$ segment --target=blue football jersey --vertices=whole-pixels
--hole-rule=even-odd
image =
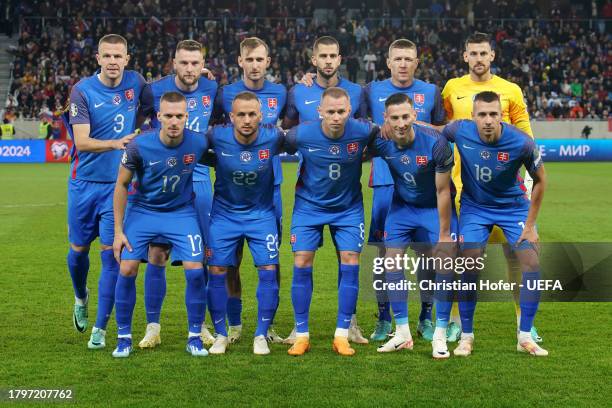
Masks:
[[[378,129],[369,122],[353,119],[349,119],[346,124],[344,134],[336,139],[331,139],[323,133],[320,120],[303,123],[291,129],[286,137],[287,149],[291,152],[296,150],[300,153],[302,161],[296,186],[295,209],[306,209],[310,208],[333,211],[341,211],[363,205],[362,193],[360,184],[363,151],[372,139]]]
[[[276,125],[279,119],[284,116],[287,99],[287,91],[285,86],[268,81],[264,81],[264,86],[260,89],[251,89],[246,86],[243,79],[232,84],[224,86],[219,91],[215,103],[215,118],[225,114],[226,122],[229,122],[229,114],[232,108],[232,103],[236,95],[241,92],[248,91],[255,93],[260,100],[262,108],[262,123]],[[283,178],[281,162],[278,155],[273,158],[274,179],[275,185],[281,185]]]
[[[286,117],[293,120],[299,120],[299,122],[312,121],[320,120],[318,109],[322,95],[325,89],[319,85],[315,81],[313,85],[309,87],[302,84],[297,84],[289,91],[287,104]],[[360,109],[363,105],[363,94],[361,86],[341,77],[337,86],[347,91],[349,95],[352,113],[353,117],[358,118],[362,116]]]
[[[260,219],[266,217],[274,217],[273,199],[274,193],[274,176],[272,158],[278,154],[284,142],[283,132],[272,125],[260,125],[257,137],[252,143],[245,145],[237,141],[234,135],[234,127],[228,124],[213,127],[207,134],[210,147],[214,150],[216,157],[214,194],[212,214],[224,214],[229,217],[247,220]]]
[[[437,207],[437,199],[435,177],[436,173],[449,172],[453,165],[453,152],[448,141],[436,130],[414,124],[413,128],[415,132],[415,139],[411,145],[404,147],[399,147],[393,140],[386,140],[381,137],[376,138],[371,149],[372,153],[384,160],[390,169],[391,174],[394,181],[394,200],[400,200],[412,206],[421,207]]]
[[[217,83],[201,76],[198,82],[198,88],[192,92],[185,92],[179,89],[176,85],[176,75],[169,75],[147,85],[143,91],[142,106],[141,110],[144,115],[151,117],[151,127],[157,129],[161,127],[157,117],[160,107],[160,99],[163,94],[170,91],[180,92],[184,95],[187,101],[187,110],[189,116],[185,126],[189,130],[202,134],[203,138],[208,129],[208,125],[213,111],[213,105],[217,91]],[[209,179],[209,171],[208,166],[197,164],[193,176],[194,181],[205,181]]]
[[[171,211],[191,203],[194,197],[193,188],[193,174],[195,166],[208,149],[207,139],[200,134],[189,130],[184,130],[184,139],[178,146],[172,147],[166,146],[160,139],[159,129],[154,129],[145,132],[137,137],[128,144],[121,160],[122,165],[133,172],[137,177],[137,182],[133,184],[134,192],[130,198],[130,203],[155,211]]]
[[[444,128],[443,135],[448,140],[455,143],[461,157],[461,178],[463,185],[461,199],[480,206],[497,207],[524,205],[528,200],[524,186],[519,178],[519,172],[522,165],[532,174],[542,165],[542,161],[539,150],[532,138],[511,124],[502,123],[501,137],[497,143],[491,144],[484,142],[479,135],[476,123],[470,120],[459,120],[448,125]]]
[[[365,95],[364,100],[367,104],[367,110],[370,114],[372,119],[376,124],[381,125],[384,123],[385,102],[388,97],[397,93],[403,93],[409,96],[413,101],[418,120],[436,125],[440,125],[445,123],[446,116],[439,88],[435,85],[416,79],[414,79],[411,85],[407,87],[395,87],[390,78],[383,81],[375,81],[367,84],[363,91]],[[374,158],[370,178],[370,186],[393,185],[393,179],[385,162],[379,158]],[[362,110],[366,110],[365,106]]]
[[[103,84],[99,79],[97,73],[81,80],[72,88],[70,96],[69,122],[68,131],[73,136],[71,125],[80,124],[90,124],[90,138],[101,140],[108,140],[119,139],[134,132],[135,128],[139,101],[146,81],[139,73],[129,70],[125,70],[121,81],[118,86],[111,88]],[[79,151],[74,145],[71,151],[71,179],[99,182],[115,182],[122,153],[120,150],[113,150],[102,153],[95,153]]]

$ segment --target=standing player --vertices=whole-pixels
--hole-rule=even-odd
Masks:
[[[240,55],[238,59],[238,64],[243,70],[243,79],[220,89],[215,100],[215,120],[223,114],[228,123],[234,98],[239,94],[246,91],[253,92],[260,99],[262,112],[262,123],[276,125],[279,118],[283,116],[287,97],[287,92],[285,86],[265,80],[266,71],[270,64],[269,49],[267,43],[256,37],[251,37],[243,40],[240,45]],[[241,320],[242,308],[240,270],[240,264],[242,256],[242,245],[238,245],[238,257],[237,266],[228,268],[228,285],[229,295],[227,309],[227,316],[229,324],[229,331],[228,336],[230,343],[237,342],[241,336],[242,327]],[[279,155],[273,155],[272,160],[274,175],[274,208],[279,236],[279,246],[282,233],[282,201],[281,186],[283,177],[281,163]],[[267,336],[270,341],[279,343],[284,340],[271,328]],[[280,271],[276,278],[280,283]]]
[[[282,125],[283,129],[288,129],[302,122],[309,121],[317,121],[321,119],[319,108],[324,91],[332,87],[338,87],[344,89],[349,95],[352,116],[357,118],[363,115],[360,109],[363,104],[363,92],[360,86],[341,77],[338,72],[341,62],[340,47],[338,42],[334,37],[324,36],[317,39],[314,44],[311,62],[316,68],[317,73],[314,79],[307,74],[303,79],[303,83],[296,84],[289,92],[286,112]],[[357,324],[356,311],[354,311],[349,331],[349,341],[365,345],[369,341],[363,336],[361,330]],[[295,340],[295,327],[286,342],[292,344]],[[341,262],[338,254],[338,264]],[[342,276],[338,276],[339,283]]]
[[[294,255],[294,266],[292,288],[292,300],[295,316],[296,340],[287,353],[294,356],[303,355],[310,347],[308,323],[313,284],[313,264],[315,253],[320,243],[324,226],[328,225],[340,259],[339,266],[338,306],[337,327],[332,348],[341,355],[350,356],[356,352],[349,345],[349,327],[355,310],[358,294],[359,257],[365,236],[362,190],[360,185],[362,153],[378,129],[369,123],[350,119],[351,111],[349,95],[343,88],[331,87],[323,92],[319,109],[322,119],[301,124],[291,130],[286,138],[288,146],[302,155],[302,163],[297,183],[291,230],[291,242]]]
[[[520,303],[521,314],[518,337],[517,350],[537,356],[545,356],[549,354],[532,339],[531,329],[538,306],[540,294],[535,287],[540,278],[536,221],[546,186],[546,175],[538,149],[530,135],[509,124],[502,123],[503,113],[502,101],[499,95],[489,90],[475,94],[473,105],[473,120],[459,120],[445,127],[443,135],[457,147],[461,158],[461,177],[463,184],[459,221],[460,241],[464,258],[473,259],[482,256],[493,226],[497,226],[501,229],[518,260],[522,271],[522,285],[520,289]],[[455,356],[467,356],[472,353],[474,340],[473,327],[473,318],[476,305],[476,289],[463,288],[458,291],[459,307],[463,332],[458,346],[454,351]],[[523,164],[534,179],[531,201],[527,196],[517,175]],[[463,283],[473,284],[477,283],[477,270],[469,268],[466,260],[466,270],[461,279]]]
[[[453,152],[447,140],[434,129],[414,124],[417,114],[413,107],[413,102],[405,93],[398,93],[386,98],[384,115],[385,121],[393,130],[391,139],[376,138],[371,149],[372,153],[384,159],[390,169],[395,185],[394,193],[384,228],[385,256],[392,260],[403,256],[408,245],[415,242],[425,243],[423,253],[428,259],[431,255],[433,246],[439,242],[452,244],[451,232],[456,234],[457,221],[453,210],[450,189],[451,169],[453,165]],[[396,322],[395,336],[378,348],[378,352],[390,352],[413,348],[413,342],[408,322],[407,290],[387,290]],[[396,288],[400,287],[405,278],[403,269],[394,268],[386,271],[386,282]],[[447,301],[444,310],[437,310],[439,317],[447,322],[451,304]],[[441,333],[446,335],[446,326]],[[447,358],[449,351],[443,350]]]
[[[372,119],[377,125],[383,125],[384,119],[385,103],[388,97],[396,93],[402,93],[409,96],[413,102],[413,108],[417,115],[417,120],[435,125],[441,125],[445,123],[445,114],[438,86],[413,78],[419,62],[416,44],[406,39],[397,39],[389,46],[387,62],[387,66],[391,73],[391,77],[383,81],[373,81],[364,88],[366,108]],[[379,256],[383,256],[384,248],[382,244],[386,218],[392,200],[394,188],[394,180],[391,175],[388,165],[382,157],[373,157],[370,178],[370,185],[373,189],[373,197],[371,221],[368,243],[379,245]],[[421,310],[417,332],[431,342],[433,334],[431,292],[421,291]],[[378,321],[375,330],[369,338],[376,341],[382,341],[386,340],[391,331],[391,317],[389,309],[389,303],[379,298],[378,311]],[[417,276],[419,280],[434,278],[434,271],[418,269]],[[416,237],[415,242],[420,242],[420,237]]]
[[[207,150],[208,142],[199,134],[185,129],[185,123],[189,120],[186,99],[180,92],[169,91],[161,97],[157,117],[161,125],[160,129],[154,129],[143,134],[128,145],[122,159],[113,198],[115,221],[115,235],[113,247],[115,257],[120,263],[120,272],[115,289],[116,317],[118,328],[118,346],[112,353],[113,357],[128,357],[132,350],[131,329],[133,312],[136,299],[136,279],[140,262],[146,257],[150,242],[159,237],[168,241],[173,247],[174,258],[183,262],[186,280],[185,300],[188,320],[188,339],[186,351],[195,357],[208,355],[200,337],[205,305],[205,285],[202,258],[203,252],[202,239],[195,210],[193,206],[193,172],[196,164]],[[130,207],[126,215],[128,188],[135,174],[138,178],[138,184]]]
[[[156,114],[160,111],[160,101],[163,94],[172,91],[181,93],[186,97],[189,120],[185,122],[186,128],[199,134],[204,138],[213,109],[213,103],[217,90],[217,82],[201,77],[204,64],[202,44],[193,40],[183,40],[177,44],[173,63],[175,74],[167,76],[148,85],[144,88],[141,109],[143,115],[151,117],[151,126],[157,129],[161,126]],[[139,344],[140,348],[151,348],[161,343],[159,322],[162,305],[166,292],[165,264],[168,258],[168,245],[157,240],[150,247],[145,277],[145,304],[147,323],[146,334]],[[195,199],[194,204],[203,241],[203,246],[207,246],[209,218],[212,204],[212,190],[208,166],[196,164],[193,173]],[[214,339],[204,325],[202,332],[204,342],[210,344]]]
[[[119,35],[109,34],[100,39],[96,56],[100,69],[97,73],[78,82],[71,91],[68,127],[75,144],[71,152],[71,171],[68,186],[68,223],[70,247],[67,262],[73,284],[76,300],[73,313],[73,324],[79,332],[84,332],[88,325],[88,300],[87,277],[89,269],[89,254],[90,244],[96,237],[100,237],[101,261],[102,267],[98,288],[98,307],[96,320],[88,345],[91,350],[105,347],[106,326],[114,305],[114,293],[119,267],[112,254],[113,232],[113,211],[112,194],[121,156],[121,151],[132,140],[135,127],[139,99],[145,82],[141,75],[133,71],[124,71],[129,59],[127,52],[127,41]]]
[[[502,120],[515,126],[533,138],[528,114],[521,89],[517,84],[510,82],[492,74],[491,65],[495,57],[495,53],[491,46],[490,38],[487,34],[476,32],[465,40],[464,62],[468,63],[469,74],[449,80],[442,91],[445,109],[449,120],[472,119],[473,95],[483,91],[492,91],[500,95],[502,110]],[[507,260],[509,277],[516,277],[520,271],[520,266],[515,255],[506,244],[502,246]],[[460,192],[462,188],[460,157],[456,147],[455,150],[455,165],[453,171],[453,181],[457,191],[457,201],[461,196]],[[460,322],[455,308],[449,326],[449,341],[456,341],[460,335]],[[499,228],[494,228],[491,237],[492,242],[505,242],[504,237]],[[536,342],[543,342],[535,327],[532,330],[532,336]],[[520,308],[516,305],[517,325],[520,324]],[[525,181],[529,192],[531,180],[526,172]]]
[[[210,354],[224,354],[229,343],[226,321],[228,294],[226,287],[226,275],[230,266],[238,266],[237,250],[246,238],[258,271],[259,283],[257,288],[258,310],[257,328],[252,349],[256,355],[265,355],[270,353],[266,338],[268,330],[278,306],[279,294],[277,271],[279,253],[278,231],[274,208],[274,184],[273,157],[277,155],[284,140],[282,132],[271,124],[262,124],[262,112],[260,98],[253,92],[245,91],[234,96],[230,116],[232,125],[215,126],[208,134],[210,145],[216,153],[215,175],[215,189],[210,228],[209,263],[210,267],[209,298],[209,307],[217,335],[210,350]]]

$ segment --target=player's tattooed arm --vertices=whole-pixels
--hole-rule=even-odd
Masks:
[[[284,110],[284,115],[280,126],[284,129],[290,129],[295,126],[299,123],[299,114],[295,105],[294,87],[288,91],[287,100]]]
[[[362,154],[362,161],[366,161],[372,158],[378,156],[378,152],[376,147],[377,143],[377,139],[381,139],[381,128],[371,122],[371,130],[368,139],[368,143]]]
[[[123,247],[125,247],[131,252],[132,248],[125,235],[123,229],[123,222],[127,203],[128,189],[130,183],[132,179],[133,171],[126,167],[124,161],[127,161],[127,152],[124,152],[124,157],[120,166],[113,197],[113,210],[115,218],[115,230],[113,246],[113,251],[115,259],[120,263],[120,257]]]
[[[213,138],[214,127],[212,127],[206,132],[206,136],[208,143],[208,149],[202,156],[199,161],[200,164],[206,165],[210,167],[215,167],[217,162],[217,158],[216,154],[214,150],[214,136]]]

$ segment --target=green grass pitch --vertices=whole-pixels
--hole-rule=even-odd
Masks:
[[[516,352],[514,307],[509,303],[481,303],[476,314],[476,353],[467,359],[451,358],[447,361],[432,361],[429,344],[417,338],[414,351],[379,355],[374,345],[356,346],[357,356],[342,359],[331,351],[337,305],[336,285],[337,273],[335,254],[327,234],[325,247],[317,253],[315,264],[315,285],[311,313],[312,351],[302,358],[288,357],[285,345],[271,345],[272,354],[265,357],[253,356],[251,339],[256,313],[255,289],[256,273],[247,250],[243,264],[244,336],[240,343],[231,347],[227,355],[197,359],[185,354],[186,314],[183,303],[184,281],[182,270],[172,267],[168,270],[168,289],[162,315],[162,345],[154,351],[137,351],[127,360],[116,360],[110,354],[115,344],[116,323],[111,319],[106,350],[92,352],[85,347],[89,334],[77,334],[71,323],[73,296],[65,259],[67,249],[66,212],[66,182],[69,169],[64,165],[1,165],[0,170],[0,236],[2,259],[0,270],[0,388],[73,388],[76,402],[84,406],[231,406],[467,406],[610,406],[612,311],[611,304],[579,303],[545,303],[535,320],[551,356],[539,360]],[[612,240],[612,163],[548,163],[549,187],[538,224],[543,242],[567,241],[600,242]],[[285,211],[281,264],[282,268],[281,303],[276,320],[277,332],[288,335],[293,323],[290,295],[292,255],[288,244],[296,164],[284,164],[283,196]],[[97,279],[100,267],[96,243],[92,248],[89,286],[91,290],[90,325],[95,321]],[[143,278],[140,274],[134,325],[134,340],[138,343],[144,331]],[[360,324],[368,336],[374,325],[375,303],[361,299],[358,310]],[[366,214],[369,219],[371,190],[364,186]],[[410,317],[414,333],[417,310],[411,305]],[[370,166],[364,165],[364,185]]]

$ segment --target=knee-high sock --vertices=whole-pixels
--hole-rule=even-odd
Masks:
[[[204,306],[204,310],[203,323],[206,319],[206,311],[208,296],[208,280],[209,272],[206,264],[203,268],[204,274],[204,294],[206,302]]]
[[[419,322],[427,319],[432,320],[433,293],[433,290],[420,290],[421,305],[421,309],[419,317]],[[435,273],[433,270],[426,267],[424,268],[419,267],[417,271],[417,276],[418,282],[425,281],[433,282],[435,279]]]
[[[113,309],[115,297],[115,290],[117,279],[119,272],[119,265],[116,261],[112,249],[110,249],[101,251],[101,262],[102,266],[101,273],[98,284],[98,306],[95,327],[102,329],[106,329],[107,324]]]
[[[280,304],[280,298],[281,297],[277,296],[277,300],[276,305],[275,305],[273,314],[272,319],[270,322],[271,327],[274,323],[274,319],[278,310],[278,308]],[[275,274],[277,285],[280,289],[280,264],[276,266]]]
[[[211,274],[209,275],[208,294],[208,306],[216,333],[227,337],[226,318],[228,294],[226,284],[226,274]]]
[[[467,289],[458,291],[459,305],[459,310],[463,333],[470,334],[468,333],[473,333],[473,321],[477,298],[477,290],[469,288]],[[460,279],[463,283],[476,284],[478,277],[477,273],[466,272],[462,274]]]
[[[520,325],[520,331],[526,332],[530,332],[539,305],[540,297],[540,291],[536,289],[537,282],[540,278],[540,271],[535,271],[533,272],[523,272],[522,277],[522,286],[520,289],[520,300],[519,300],[521,312]]]
[[[338,305],[337,328],[342,329],[348,329],[350,325],[352,315],[355,309],[357,301],[359,288],[359,265],[354,265],[340,264],[340,272],[341,278],[340,285],[338,289]]]
[[[378,321],[384,321],[391,322],[390,305],[387,294],[386,290],[376,290],[376,294],[378,311]],[[379,280],[383,283],[387,282],[386,281],[386,273],[380,274],[374,274],[373,277],[374,280]]]
[[[435,276],[436,287],[435,294],[436,316],[436,328],[447,328],[449,322],[452,305],[453,295],[453,291],[445,289],[441,286],[444,284],[452,284],[453,280],[453,273],[446,274],[440,273],[436,273]]]
[[[308,327],[309,319],[309,310],[312,297],[313,285],[312,274],[313,268],[309,267],[301,268],[294,266],[291,294],[297,333],[307,333],[309,329]]]
[[[90,264],[89,259],[89,251],[78,252],[73,250],[74,249],[70,248],[67,257],[67,263],[70,275],[72,280],[75,296],[80,299],[85,299],[87,296],[87,290],[86,286],[88,273]]]
[[[256,293],[258,304],[258,313],[257,328],[255,333],[255,337],[261,335],[266,336],[274,314],[276,306],[278,305],[279,289],[276,277],[276,270],[272,270],[258,269],[259,282]]]
[[[161,310],[166,293],[166,285],[165,266],[159,266],[148,263],[146,269],[144,283],[144,290],[145,306],[147,323],[159,323]]]
[[[227,302],[227,316],[228,322],[230,326],[236,326],[241,325],[242,302],[241,298],[237,297],[229,296]]]
[[[189,333],[197,334],[201,333],[202,324],[204,317],[204,312],[206,303],[204,279],[204,272],[203,268],[199,268],[195,269],[185,269],[186,286],[185,295],[185,302],[187,311],[188,325],[188,329]]]
[[[131,331],[133,312],[136,300],[136,276],[129,277],[119,274],[117,281],[115,292],[115,297],[116,319],[118,327],[118,336],[131,336]]]
[[[392,272],[387,272],[386,277],[387,283],[397,289],[392,290],[388,289],[387,291],[396,325],[408,324],[408,306],[407,302],[408,298],[408,293],[407,288],[399,289],[405,278],[403,270],[400,270]]]

